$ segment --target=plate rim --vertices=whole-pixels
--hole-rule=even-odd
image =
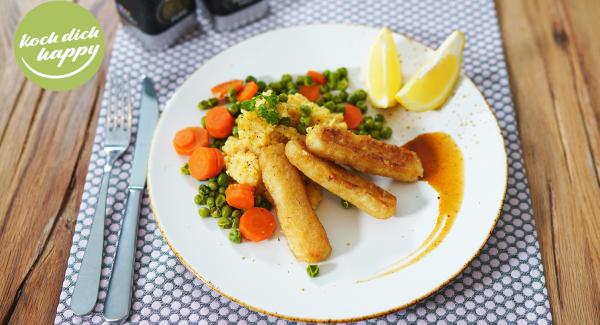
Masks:
[[[505,140],[498,120],[487,100],[473,81],[468,76],[464,74],[461,67],[460,76],[475,88],[483,100],[495,122],[497,132],[502,142],[505,172],[505,176],[503,194],[494,221],[480,246],[472,256],[468,258],[460,269],[428,292],[408,302],[387,310],[357,317],[328,319],[296,317],[265,310],[247,303],[226,293],[199,273],[193,266],[189,264],[169,240],[154,207],[149,182],[147,182],[146,189],[148,193],[149,205],[158,229],[162,237],[177,259],[193,274],[211,289],[230,300],[244,307],[259,313],[292,321],[323,323],[331,323],[354,322],[375,318],[405,309],[426,299],[446,286],[462,273],[468,266],[481,252],[491,236],[500,218],[505,201],[508,185],[508,155]],[[218,57],[223,53],[263,35],[278,32],[285,30],[306,27],[314,27],[341,26],[377,29],[373,26],[349,23],[309,23],[282,27],[256,34],[228,47],[197,66],[195,70],[185,79],[165,104],[165,110],[169,105],[181,87],[191,79],[204,65]],[[151,157],[160,124],[163,122],[164,109],[160,115],[154,130],[150,146],[149,156]],[[425,47],[431,51],[435,50],[416,39],[399,32],[392,31],[393,34],[398,35]],[[149,179],[151,168],[147,169],[146,179]]]

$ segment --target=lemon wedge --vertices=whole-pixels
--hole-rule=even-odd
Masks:
[[[387,108],[395,105],[396,101],[394,97],[402,85],[402,77],[400,63],[398,54],[392,33],[389,29],[383,28],[377,36],[371,48],[366,68],[367,75],[366,82],[366,87],[368,94],[368,99],[373,106],[379,108]]]
[[[454,88],[460,74],[462,59],[462,54],[465,40],[463,32],[455,31],[447,38],[426,62],[424,63],[395,96],[396,100],[409,111],[422,112],[441,107],[450,95]]]

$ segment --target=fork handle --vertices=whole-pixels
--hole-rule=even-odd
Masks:
[[[129,186],[128,191],[127,206],[120,232],[116,255],[112,269],[109,287],[103,310],[104,318],[110,322],[124,321],[128,317],[131,304],[132,288],[136,247],[139,213],[143,191],[144,187]]]
[[[91,313],[97,301],[102,264],[104,236],[104,229],[106,210],[106,203],[108,186],[112,167],[110,163],[105,166],[98,197],[90,233],[85,251],[71,300],[71,308],[74,313],[81,316]]]

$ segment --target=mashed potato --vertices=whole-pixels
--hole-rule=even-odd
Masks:
[[[292,126],[276,125],[270,124],[258,115],[256,111],[243,111],[237,118],[238,137],[230,136],[222,148],[226,165],[226,171],[236,182],[257,186],[261,184],[261,173],[258,161],[258,155],[263,147],[277,143],[285,143],[291,139],[304,140],[304,136],[299,133],[293,125],[297,125],[300,115],[299,108],[303,103],[311,106],[312,125],[323,125],[347,128],[342,114],[332,112],[309,101],[300,94],[288,95],[288,101],[277,105],[278,114],[280,118],[286,117],[290,118]]]

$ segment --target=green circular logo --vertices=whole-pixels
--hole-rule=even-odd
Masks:
[[[16,60],[20,68],[28,79],[43,88],[51,90],[66,90],[75,88],[87,82],[98,70],[102,62],[104,54],[104,35],[97,20],[89,11],[75,3],[67,1],[50,1],[37,6],[24,17],[17,27],[14,38],[13,44]]]

